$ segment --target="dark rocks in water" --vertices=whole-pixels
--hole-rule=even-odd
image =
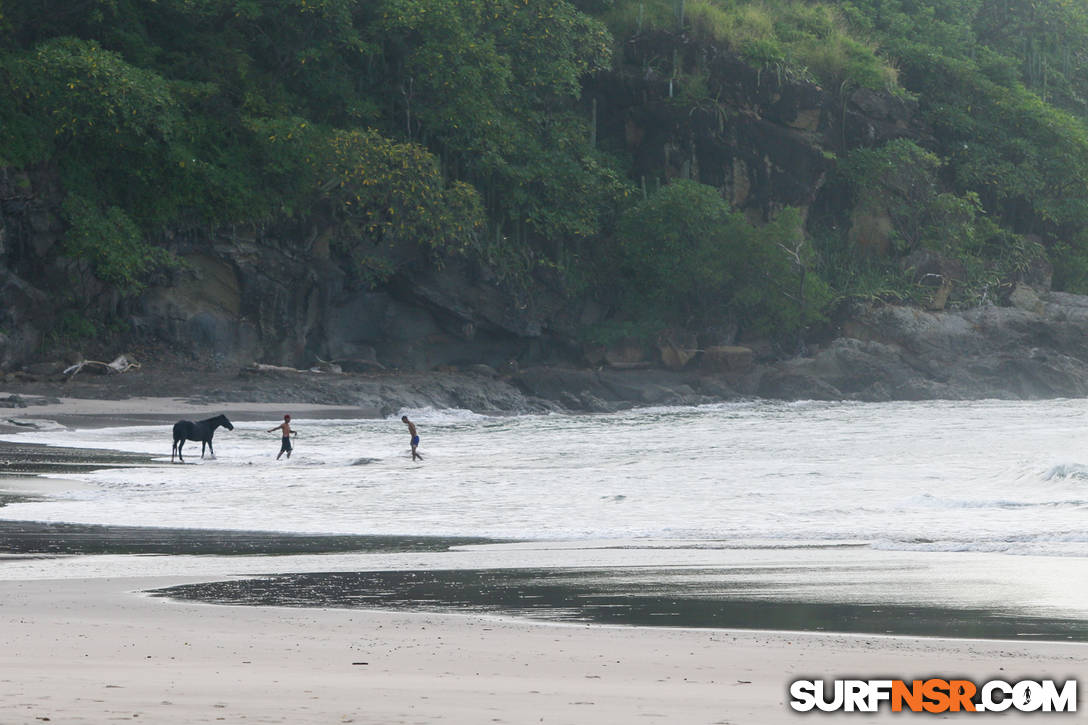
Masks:
[[[601,385],[596,372],[592,370],[544,367],[538,367],[520,370],[512,381],[527,394],[538,398],[556,400],[565,393],[576,395],[583,393],[589,393],[600,397],[608,394],[607,390]]]
[[[757,393],[760,397],[789,400],[838,400],[844,397],[843,393],[827,383],[811,375],[777,370],[764,375],[759,382]]]
[[[695,373],[680,373],[661,369],[595,370],[548,367],[535,367],[521,371],[511,380],[531,397],[557,402],[567,409],[590,412],[610,412],[624,407],[655,405],[690,405],[705,404],[740,397],[724,380]]]

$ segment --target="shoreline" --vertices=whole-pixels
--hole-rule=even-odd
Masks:
[[[645,405],[713,403],[741,397],[725,378],[693,372],[658,370],[596,370],[542,366],[507,375],[488,370],[387,371],[367,373],[326,373],[303,370],[255,372],[249,369],[194,370],[150,362],[146,367],[119,375],[78,376],[72,379],[12,380],[0,383],[0,406],[14,408],[17,415],[30,414],[40,404],[55,405],[61,400],[96,401],[100,409],[109,408],[124,416],[126,402],[171,399],[179,404],[178,412],[190,407],[204,411],[280,409],[350,408],[360,417],[388,417],[400,409],[459,408],[483,414],[501,414],[557,411],[572,412],[610,412]]]
[[[1088,610],[1071,604],[1071,594],[1055,590],[1050,577],[1088,576],[1088,563],[1043,557],[1005,557],[1001,554],[880,551],[859,543],[845,552],[841,545],[702,541],[556,541],[411,534],[326,533],[82,523],[0,519],[0,551],[9,557],[91,557],[80,564],[69,559],[57,570],[60,577],[128,575],[125,567],[95,570],[94,557],[162,556],[180,563],[183,559],[259,557],[264,566],[219,565],[212,576],[233,567],[235,576],[277,578],[283,585],[279,597],[302,607],[400,606],[402,599],[416,602],[421,610],[503,611],[555,621],[570,617],[591,623],[652,624],[774,631],[794,620],[808,622],[796,631],[966,637],[982,631],[989,640],[1020,628],[1048,641],[1088,639]],[[0,441],[0,513],[7,504],[46,499],[58,491],[87,485],[55,477],[68,472],[130,466],[167,466],[159,457],[105,449],[89,449]],[[351,577],[388,577],[371,587],[386,594],[386,600],[352,606],[349,589],[317,597],[312,593],[326,585],[316,579],[293,594],[291,578],[320,576],[327,570],[340,583]],[[214,587],[194,598],[245,605],[278,603],[236,588],[228,595]],[[444,580],[421,590],[411,568]],[[975,594],[940,594],[959,577]],[[77,413],[111,425],[110,413],[97,409]],[[901,601],[889,594],[906,581],[912,594]],[[174,400],[140,400],[143,406],[171,405]],[[653,589],[657,580],[670,582],[671,591]],[[1033,602],[1046,602],[1054,612],[1037,611]],[[1001,569],[1002,575],[978,576],[988,568]],[[649,591],[634,572],[646,573]],[[1007,612],[994,609],[991,602],[1004,602]],[[428,555],[411,562],[404,554]],[[263,415],[261,408],[241,414]],[[189,572],[205,568],[187,564]]]
[[[26,540],[88,536],[108,545],[102,551],[76,546],[62,553],[34,551],[0,557],[0,670],[11,673],[0,691],[0,722],[9,723],[139,720],[172,725],[244,719],[255,723],[427,723],[536,722],[608,725],[698,723],[795,723],[806,717],[787,706],[789,682],[805,678],[957,676],[972,680],[1067,679],[1088,668],[1086,643],[739,628],[556,623],[500,613],[415,611],[327,606],[214,606],[155,596],[152,590],[306,571],[365,571],[365,564],[407,576],[447,562],[453,586],[480,562],[498,561],[505,547],[488,542],[427,540],[427,546],[404,553],[405,544],[382,537],[334,537],[341,541],[301,535],[283,550],[287,535],[264,532],[217,532],[190,528],[191,548],[182,548],[162,529],[36,524]],[[0,443],[0,461],[18,451],[25,468],[87,466],[162,465],[149,456],[97,449],[65,449],[19,443]],[[625,548],[582,551],[525,541],[504,551],[527,550],[542,561],[624,561]],[[28,476],[28,471],[0,477],[0,489],[47,497],[55,479]],[[884,711],[870,716],[828,715],[857,722],[891,722],[903,716]],[[715,550],[662,551],[663,560],[715,556]],[[110,412],[83,412],[79,420],[116,424]],[[1038,716],[1006,714],[1004,722],[1036,722]],[[220,535],[250,547],[228,552]],[[0,520],[0,540],[20,523]],[[142,536],[168,536],[148,550]],[[784,554],[768,549],[769,566]],[[888,579],[902,582],[902,572],[888,570]],[[303,406],[273,406],[296,414]],[[853,560],[859,552],[841,551],[835,554]],[[170,415],[171,407],[148,415]]]
[[[377,408],[351,405],[238,402],[204,404],[177,397],[159,397],[141,396],[117,400],[71,397],[20,397],[27,407],[5,409],[0,414],[0,434],[15,434],[36,430],[35,425],[48,425],[47,420],[67,428],[101,429],[113,427],[172,424],[182,419],[199,419],[223,413],[233,420],[243,422],[281,419],[285,411],[298,418],[347,419],[381,418],[381,412]],[[0,392],[0,400],[9,394]]]

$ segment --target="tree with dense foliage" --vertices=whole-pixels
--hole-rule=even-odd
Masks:
[[[797,212],[785,212],[772,222],[756,228],[730,207],[713,187],[682,179],[668,185],[630,209],[619,220],[609,269],[620,313],[635,320],[656,320],[662,325],[701,330],[725,319],[741,320],[748,335],[761,335],[794,329],[815,322],[828,299],[826,289],[817,282],[805,286],[803,279],[809,271],[809,261],[800,257],[798,245],[785,246],[804,235]]]

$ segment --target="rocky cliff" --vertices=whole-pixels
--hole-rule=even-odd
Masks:
[[[633,175],[646,189],[679,177],[718,187],[735,208],[746,210],[754,220],[765,220],[786,206],[806,210],[817,201],[829,172],[834,168],[836,156],[857,147],[877,146],[896,137],[925,141],[929,136],[913,102],[897,96],[849,86],[830,90],[786,72],[758,68],[717,47],[696,42],[683,34],[659,32],[640,34],[624,46],[624,59],[615,72],[599,76],[587,84],[585,98],[596,108],[601,138],[623,140],[623,152],[633,157]],[[671,66],[694,71],[680,79],[658,69],[664,58],[673,58]]]
[[[602,410],[630,403],[689,403],[747,395],[788,398],[896,399],[1065,396],[1086,394],[1088,301],[1047,291],[1045,283],[1019,289],[1008,307],[989,306],[957,312],[932,312],[881,305],[857,306],[841,312],[834,338],[811,356],[777,361],[766,343],[733,339],[728,325],[710,335],[698,330],[672,330],[652,344],[628,341],[606,348],[583,346],[578,329],[607,315],[589,291],[571,295],[546,267],[511,282],[477,260],[452,254],[436,265],[419,249],[398,250],[392,275],[375,285],[334,245],[328,223],[316,218],[244,227],[166,229],[156,241],[184,262],[136,296],[123,299],[62,253],[64,227],[59,210],[64,194],[50,169],[0,170],[0,373],[102,347],[118,351],[136,343],[159,345],[200,368],[232,370],[256,361],[298,367],[333,361],[345,372],[466,370],[479,365],[486,381],[499,372],[514,391],[503,399],[516,409],[523,399],[551,401],[569,409]],[[617,71],[596,78],[585,87],[602,145],[620,143],[642,188],[685,177],[713,186],[754,220],[765,220],[784,207],[810,208],[835,204],[821,194],[838,152],[899,137],[926,137],[909,101],[863,89],[826,90],[810,82],[755,69],[729,54],[687,43],[682,37],[640,36]],[[658,73],[650,60],[666,50],[688,56],[684,63],[704,69],[708,85],[697,93]],[[72,331],[72,319],[121,323]]]
[[[306,367],[318,360],[337,360],[346,370],[421,369],[482,363],[493,366],[584,361],[576,333],[581,325],[600,321],[607,311],[594,303],[592,291],[575,296],[564,293],[561,279],[545,267],[516,281],[502,280],[482,263],[454,255],[435,266],[417,249],[399,249],[390,263],[397,273],[373,288],[351,260],[337,253],[329,223],[318,218],[243,227],[165,229],[154,242],[183,259],[182,269],[161,277],[137,298],[123,299],[95,280],[86,267],[62,254],[65,227],[59,209],[66,195],[51,168],[0,172],[0,282],[4,301],[0,311],[0,369],[17,369],[89,330],[69,330],[70,322],[115,320],[121,336],[157,341],[211,365],[265,362]],[[595,106],[596,130],[603,146],[620,143],[634,162],[633,174],[645,189],[683,176],[717,187],[726,198],[758,221],[787,206],[807,208],[817,200],[836,151],[859,144],[876,144],[897,136],[922,134],[909,103],[862,89],[843,96],[807,82],[755,69],[734,56],[670,33],[640,35],[617,70],[588,83],[584,99]],[[697,93],[656,72],[651,59],[667,52],[686,65],[702,67],[709,86]],[[710,343],[734,344],[728,331]],[[94,339],[82,339],[77,346],[94,348]]]

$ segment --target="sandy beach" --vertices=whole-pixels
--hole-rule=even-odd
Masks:
[[[45,722],[100,723],[124,720],[159,723],[489,723],[781,723],[803,719],[786,706],[788,682],[798,677],[843,675],[923,677],[951,673],[977,680],[1076,676],[1088,667],[1088,648],[1078,645],[697,630],[537,624],[491,617],[184,604],[139,595],[141,591],[180,582],[174,578],[5,582],[0,588],[0,645],[0,721],[13,725]],[[894,719],[889,712],[876,717],[855,714],[836,717],[860,723]]]
[[[68,427],[81,428],[163,424],[172,423],[180,419],[200,419],[224,413],[234,421],[279,420],[285,412],[290,412],[297,417],[320,418],[357,418],[374,417],[379,414],[377,409],[352,405],[246,402],[204,403],[178,397],[131,397],[118,400],[65,397],[21,396],[28,406],[0,410],[0,433],[14,433],[33,428],[25,423],[49,421]],[[12,394],[0,391],[0,400]]]
[[[95,561],[94,550],[76,547],[56,558],[44,550],[0,551],[0,723],[6,725],[132,721],[171,724],[230,722],[265,723],[568,723],[572,724],[689,723],[756,725],[802,721],[788,706],[788,683],[799,678],[957,677],[976,681],[1078,677],[1088,669],[1088,644],[715,629],[696,629],[547,623],[501,616],[356,609],[212,605],[148,596],[149,590],[260,573],[314,571],[321,559],[203,556],[197,542],[157,544],[142,555],[139,532],[128,531],[121,550],[105,550],[107,566],[78,566]],[[68,400],[18,410],[19,418],[62,420],[64,425],[93,427],[169,421],[179,413],[198,415],[207,408],[178,406],[185,401],[148,398],[116,402]],[[41,452],[9,444],[7,458],[18,459],[17,475],[0,476],[0,490],[12,496],[48,496],[59,482],[27,475],[56,466],[93,464],[105,452]],[[274,419],[286,406],[239,403],[225,408],[240,419]],[[296,416],[359,416],[350,406],[287,406]],[[877,715],[843,714],[822,716],[859,723],[910,719],[885,710]],[[31,534],[75,540],[73,530],[38,528]],[[1040,716],[1004,712],[1002,722],[1038,722]],[[0,525],[26,543],[29,530],[4,521]],[[322,553],[322,546],[302,541],[297,551]],[[81,542],[96,535],[91,529],[77,532]],[[350,541],[329,550],[351,550]],[[467,551],[460,561],[482,557]]]

